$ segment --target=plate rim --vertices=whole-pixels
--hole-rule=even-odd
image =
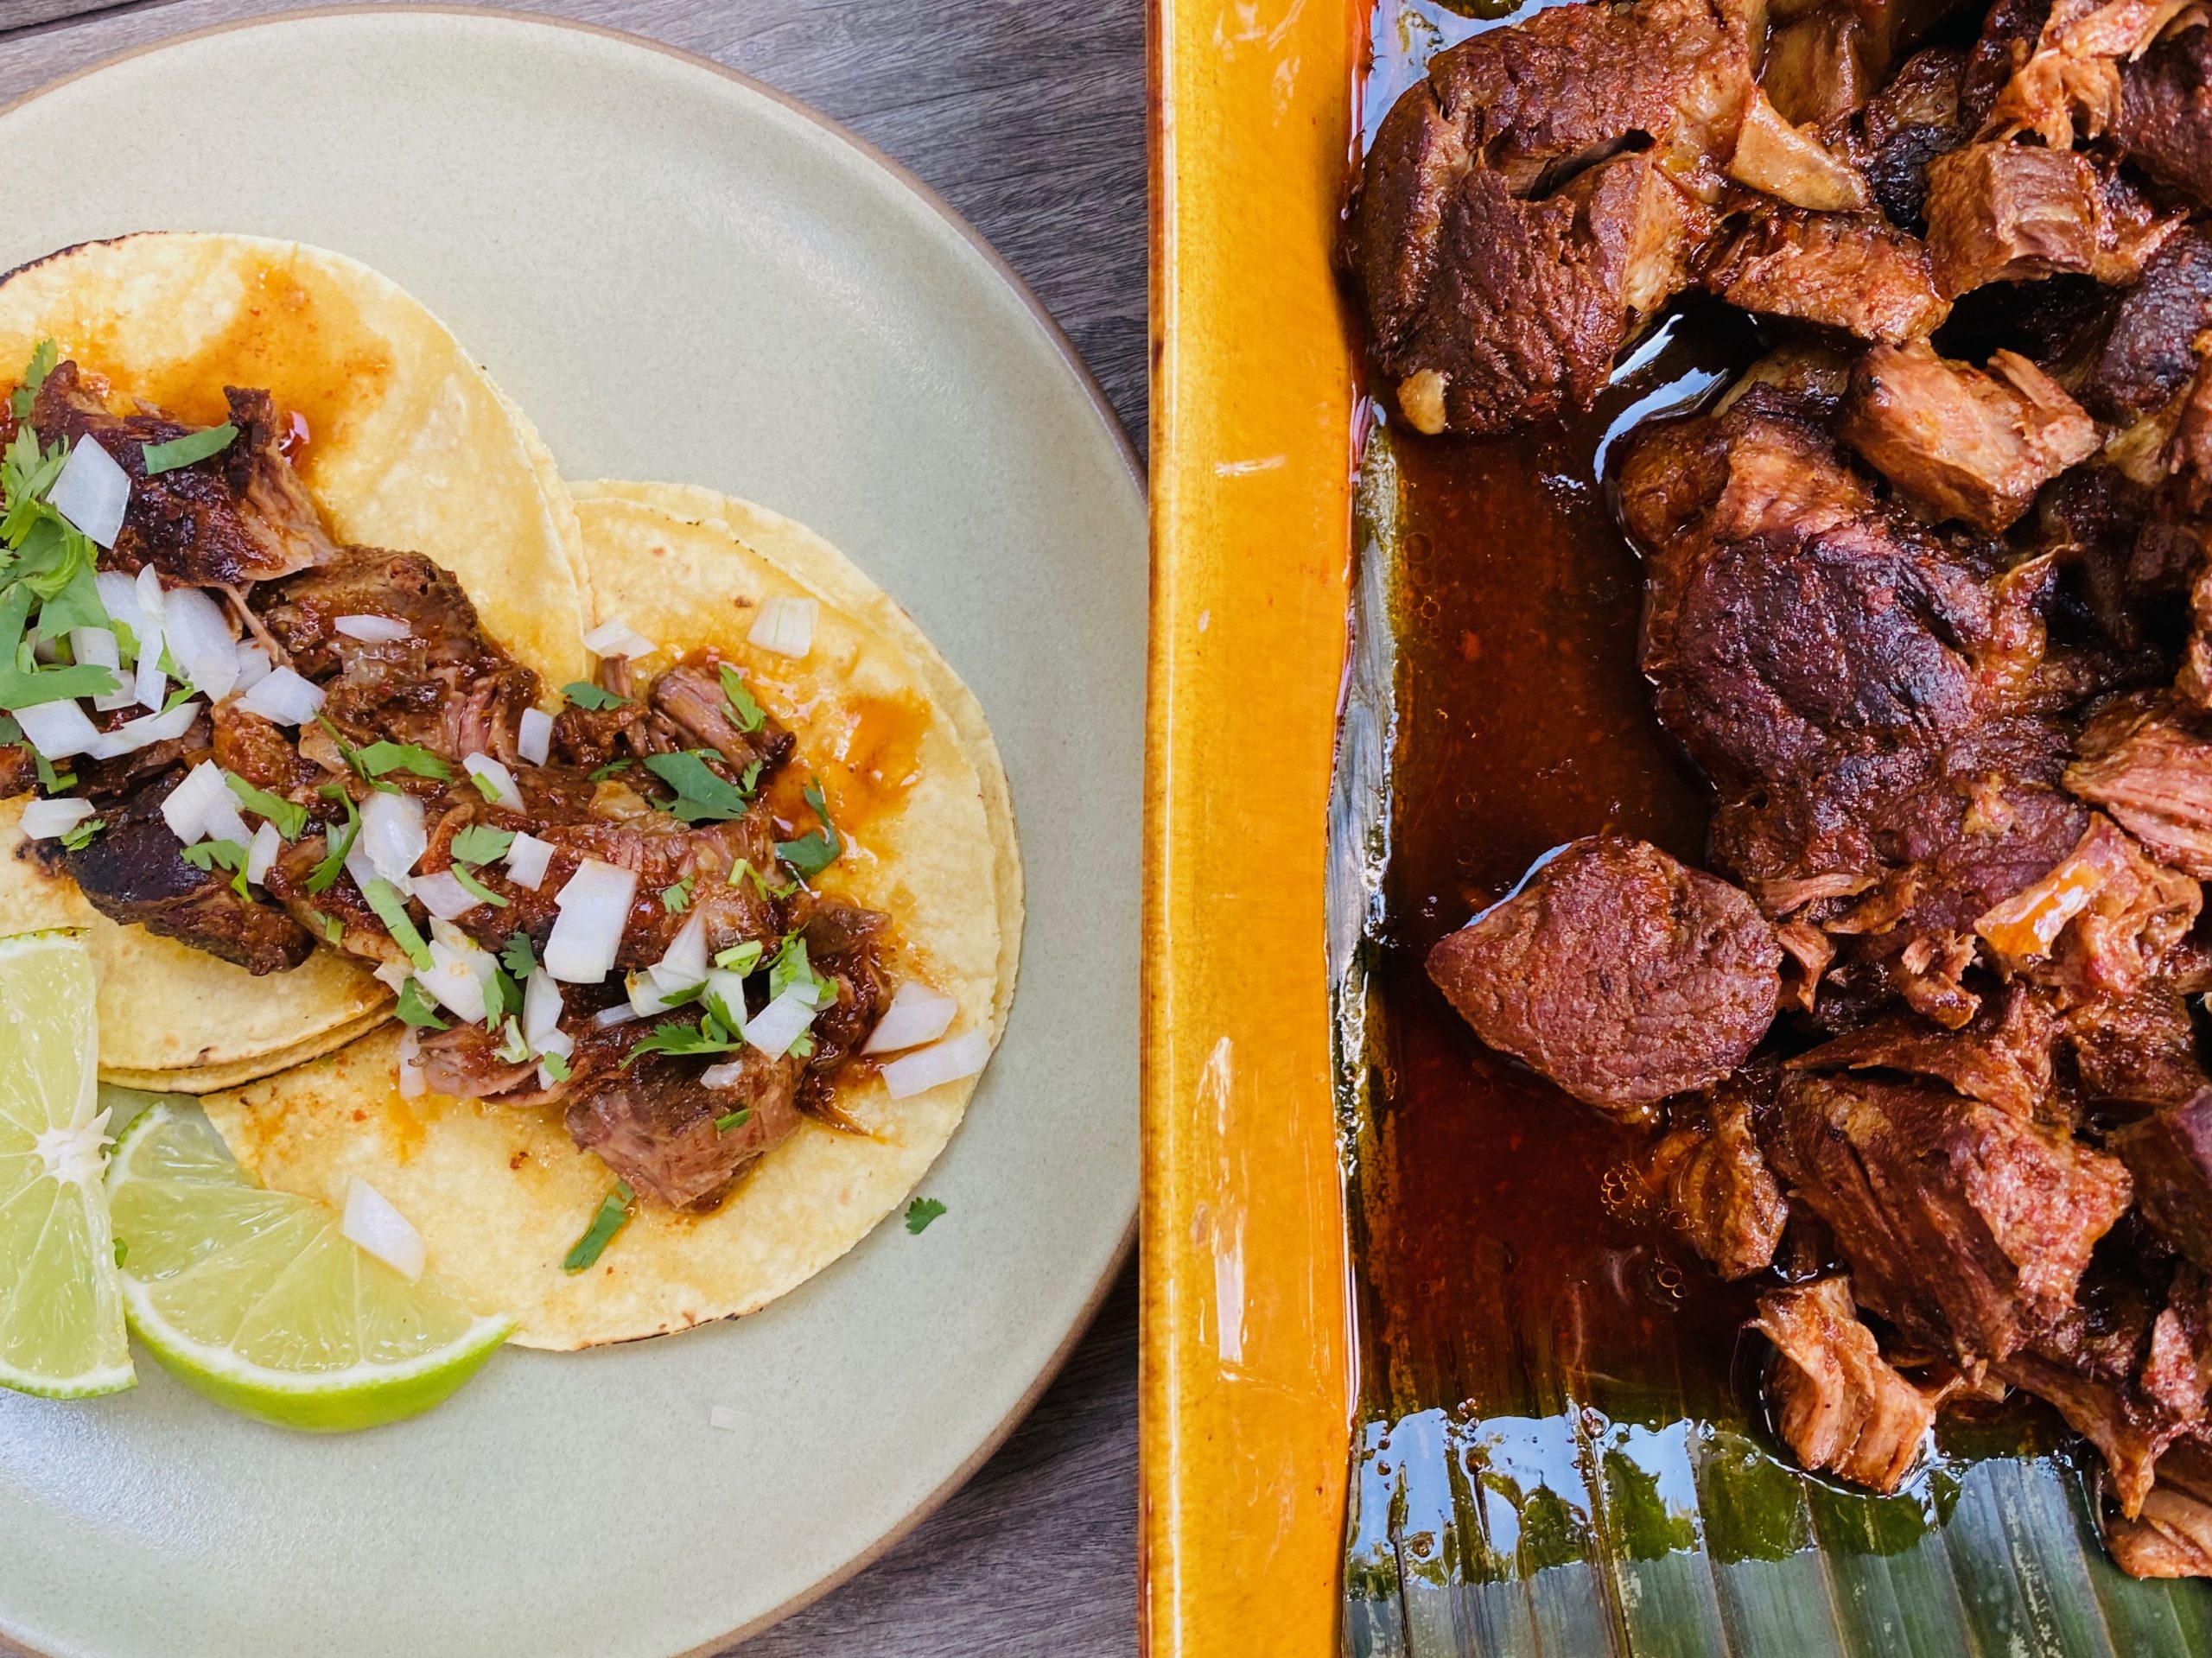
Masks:
[[[1131,438],[1093,372],[1049,309],[999,251],[931,185],[850,128],[780,88],[705,55],[637,33],[566,16],[494,6],[410,1],[407,3],[309,5],[178,31],[105,55],[0,104],[0,119],[84,79],[143,57],[215,37],[340,18],[404,16],[460,18],[594,36],[617,47],[638,49],[704,71],[776,105],[880,169],[951,230],[1029,314],[1063,365],[1071,372],[1139,495],[1148,499],[1148,476]],[[1121,1236],[1065,1336],[1007,1413],[980,1439],[969,1457],[870,1545],[780,1604],[708,1642],[671,1655],[671,1658],[712,1658],[768,1629],[844,1585],[894,1549],[974,1477],[1028,1417],[1090,1331],[1136,1248],[1141,1194],[1123,1223]],[[0,1644],[26,1658],[52,1658],[46,1649],[30,1647],[0,1623]],[[61,19],[60,28],[98,19]]]

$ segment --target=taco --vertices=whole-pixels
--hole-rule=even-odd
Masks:
[[[552,765],[516,770],[525,812],[459,800],[462,828],[434,813],[423,870],[446,869],[472,829],[530,821],[556,848],[552,872],[529,893],[480,862],[478,875],[512,904],[457,912],[449,924],[516,969],[518,935],[543,962],[565,942],[537,918],[583,848],[639,873],[613,975],[599,984],[567,983],[558,1040],[565,1080],[550,1077],[528,1007],[495,1030],[439,1007],[429,1022],[385,1031],[282,1075],[207,1099],[207,1112],[240,1159],[271,1185],[338,1202],[355,1175],[388,1197],[422,1231],[440,1279],[473,1302],[515,1314],[520,1344],[561,1350],[652,1335],[755,1310],[835,1261],[898,1205],[950,1137],[1007,1015],[1016,974],[1022,914],[1021,872],[1005,777],[976,702],[906,614],[821,538],[765,510],[699,490],[610,483],[577,488],[584,584],[601,620],[593,638],[611,654],[554,721]],[[773,1058],[747,1038],[797,997],[812,1015],[798,1045]],[[588,806],[529,817],[562,778],[594,781]]]
[[[263,734],[224,707],[282,701],[277,646],[263,616],[288,581],[312,581],[365,548],[403,549],[470,596],[486,628],[517,664],[556,684],[585,670],[574,514],[536,435],[434,316],[389,281],[348,258],[299,245],[234,236],[149,234],[71,249],[0,279],[0,441],[7,454],[0,562],[0,632],[14,673],[1,689],[0,853],[0,922],[10,931],[82,927],[100,962],[101,1073],[127,1085],[194,1091],[235,1084],[341,1045],[387,1017],[393,996],[358,957],[325,948],[301,922],[232,886],[240,871],[184,863],[159,810],[178,779],[204,759],[244,778],[256,765],[234,751]],[[119,524],[79,525],[49,496],[89,518],[122,505]],[[354,728],[371,741],[372,706],[357,697]],[[225,823],[245,829],[243,797],[232,796]],[[75,692],[105,673],[113,689],[88,697]]]

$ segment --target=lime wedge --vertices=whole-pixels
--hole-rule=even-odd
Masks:
[[[124,1242],[123,1288],[130,1329],[168,1370],[217,1402],[278,1426],[321,1432],[369,1427],[415,1415],[443,1401],[484,1363],[512,1329],[512,1319],[481,1316],[425,1281],[412,1282],[343,1236],[339,1217],[315,1200],[259,1187],[198,1112],[163,1103],[146,1110],[117,1145],[106,1181],[117,1236]]]
[[[97,1106],[96,979],[88,953],[75,935],[52,931],[0,939],[0,1385],[54,1398],[81,1397],[126,1389],[135,1380],[127,1345],[105,1193],[99,1180],[107,1115]]]

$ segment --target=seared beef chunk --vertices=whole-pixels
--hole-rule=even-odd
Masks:
[[[2193,225],[2177,232],[2147,262],[2141,280],[2122,296],[2082,392],[2084,403],[2101,418],[2120,422],[2161,408],[2188,384],[2198,367],[2192,342],[2212,325],[2212,238]]]
[[[1859,361],[1837,425],[1838,435],[1936,518],[1958,518],[1989,533],[2003,531],[2024,514],[2044,482],[2096,451],[2099,437],[2090,417],[2031,361],[2006,351],[1991,359],[1989,374],[1941,357],[1923,341],[1904,346],[1877,346]]]
[[[2202,905],[2200,884],[2152,861],[2134,841],[2102,816],[2094,816],[2071,854],[2041,880],[2024,888],[1975,920],[1974,928],[2003,968],[2056,988],[2068,1002],[2133,994],[2158,971],[2171,949],[2188,933]]]
[[[1798,1071],[1784,1080],[1769,1157],[1793,1200],[1824,1219],[1852,1268],[1858,1298],[1916,1346],[1965,1362],[2003,1358],[2050,1329],[2069,1307],[2093,1247],[2129,1205],[2130,1179],[2119,1160],[2001,1109],[1929,1083],[1887,1082],[1868,1076]]]
[[[1996,0],[1986,15],[1980,34],[1968,56],[1961,89],[1961,123],[1968,132],[1979,130],[1990,117],[1999,97],[2031,56],[2051,10],[2051,0]]]
[[[1920,1458],[1941,1396],[1917,1387],[1884,1361],[1872,1334],[1857,1318],[1849,1278],[1837,1277],[1763,1293],[1755,1325],[1776,1347],[1767,1384],[1777,1407],[1777,1427],[1801,1464],[1882,1492],[1894,1491]]]
[[[1748,98],[1726,170],[1727,177],[1789,206],[1823,213],[1860,213],[1872,207],[1872,196],[1865,179],[1848,159],[1829,149],[1815,133],[1792,125],[1777,111],[1762,91],[1755,89]]]
[[[749,732],[741,728],[713,664],[678,664],[661,675],[652,684],[650,699],[652,708],[673,724],[683,738],[683,746],[712,748],[731,766],[741,770],[756,762],[770,772],[789,756],[795,744],[791,733],[763,710],[759,728]]]
[[[1933,286],[1927,248],[1916,239],[1883,223],[1878,216],[1815,213],[1781,207],[1757,214],[1705,270],[1702,281],[1713,294],[1744,309],[1834,327],[1863,339],[1896,342],[1923,336],[1941,324],[1949,308]]]
[[[50,372],[32,409],[31,424],[48,443],[91,438],[132,477],[133,486],[123,530],[102,567],[132,571],[149,562],[172,584],[241,588],[321,563],[336,555],[317,513],[277,449],[265,394],[232,393],[232,416],[241,433],[224,455],[147,478],[143,448],[185,435],[195,429],[154,415],[113,416],[72,362],[64,361]]]
[[[2079,741],[2080,759],[2067,769],[2065,785],[2073,793],[2105,810],[2163,863],[2201,880],[2212,880],[2212,722],[2163,693],[2145,692],[2119,698],[2104,707],[2085,728]]]
[[[576,1144],[595,1153],[618,1175],[674,1207],[709,1210],[725,1196],[743,1168],[797,1129],[797,1063],[789,1058],[772,1061],[748,1046],[730,1058],[737,1074],[718,1087],[707,1084],[697,1067],[653,1054],[613,1077],[605,1077],[566,1108],[565,1124]],[[744,1120],[724,1131],[715,1123],[741,1110]]]
[[[2195,1442],[2183,1442],[2166,1452],[2158,1462],[2157,1480],[2133,1518],[2121,1517],[2107,1522],[2104,1535],[2115,1563],[2130,1576],[2143,1579],[2212,1576],[2212,1451]]]
[[[2161,1108],[2183,1105],[2212,1083],[2199,1058],[2194,1026],[2183,994],[2172,980],[2162,976],[2152,980],[2130,995],[2091,999],[2069,1012],[2067,1019],[2080,1083],[2084,1095],[2102,1107]],[[2138,1174],[2138,1196],[2141,1200],[2143,1182]]]
[[[2143,1215],[2161,1236],[2199,1266],[2212,1271],[2212,1089],[2203,1089],[2181,1104],[2157,1112],[2114,1133],[2110,1142],[2133,1176],[2138,1204]]]
[[[2084,273],[2106,284],[2132,282],[2178,221],[2158,213],[2125,179],[2082,154],[2016,143],[1979,142],[1936,157],[1928,163],[1925,213],[1936,286],[1951,299],[1990,282],[2024,280],[2063,272]]]
[[[2048,998],[2019,986],[1988,1001],[1966,1028],[1949,1032],[1910,1013],[1892,1013],[1820,1045],[1789,1062],[1790,1070],[1888,1070],[1942,1081],[1961,1094],[2026,1120],[2044,1115],[2053,1088],[2055,1055],[2063,1032],[2060,1017]],[[2052,1127],[2065,1127],[2063,1116]]]
[[[1732,6],[1713,0],[1645,0],[1635,5],[1570,3],[1549,8],[1441,53],[1386,117],[1367,158],[1350,226],[1348,260],[1371,324],[1376,355],[1403,414],[1421,431],[1507,431],[1567,407],[1588,407],[1622,341],[1684,283],[1687,255],[1704,234],[1718,181],[1715,156],[1726,156],[1751,90],[1754,30]]]
[[[1827,0],[1808,10],[1777,22],[1770,31],[1759,77],[1762,90],[1783,120],[1793,126],[1829,130],[1847,121],[1874,97],[1878,72],[1866,25],[1845,0]]]
[[[1928,162],[1964,143],[1967,134],[1960,105],[1966,69],[1966,54],[1948,48],[1933,48],[1916,54],[1866,105],[1861,124],[1868,156],[1864,168],[1878,206],[1896,226],[1916,232],[1923,227]]]
[[[789,925],[806,941],[810,967],[836,987],[835,1000],[822,1007],[810,1030],[815,1044],[801,1086],[799,1105],[814,1115],[830,1115],[828,1078],[847,1058],[859,1051],[888,1003],[893,987],[880,956],[890,919],[884,914],[826,895],[803,893],[793,899]]]
[[[1673,1109],[1671,1131],[1655,1147],[1645,1172],[1648,1181],[1664,1194],[1666,1211],[1672,1223],[1724,1279],[1740,1279],[1761,1272],[1771,1264],[1789,1213],[1781,1189],[1765,1164],[1753,1132],[1751,1087],[1726,1084],[1704,1100],[1680,1102]]]
[[[1739,891],[1681,864],[1650,845],[1615,835],[1573,842],[1535,870],[1519,891],[1438,943],[1428,956],[1428,973],[1484,1041],[1528,1063],[1578,1099],[1623,1117],[1639,1117],[1661,1099],[1714,1083],[1749,1056],[1774,1020],[1782,953],[1772,931]]]
[[[418,555],[353,546],[327,565],[257,593],[253,600],[264,626],[290,657],[295,670],[325,686],[323,716],[355,745],[383,740],[419,745],[454,763],[470,753],[484,753],[512,765],[519,714],[537,698],[537,677],[486,638],[474,606],[450,572]],[[336,632],[334,622],[346,615],[371,615],[405,623],[410,634],[401,640],[369,642]],[[322,738],[303,734],[302,752],[312,752]],[[334,753],[321,757],[334,772],[345,769]]]
[[[105,827],[81,849],[66,852],[56,840],[29,843],[48,867],[62,868],[100,912],[120,924],[135,924],[260,975],[296,968],[310,955],[315,943],[305,930],[279,909],[238,895],[226,871],[204,872],[184,861],[177,839],[160,814],[160,804],[177,779],[169,775],[102,808]]]
[[[2199,19],[2182,27],[2149,48],[2140,59],[2120,67],[2118,108],[2110,135],[2122,152],[2152,177],[2188,194],[2200,205],[2212,206],[2212,31]]]

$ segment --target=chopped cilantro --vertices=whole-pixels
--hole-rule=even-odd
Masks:
[[[516,981],[524,981],[539,968],[528,932],[518,931],[504,944],[499,953],[500,962]]]
[[[244,873],[250,850],[235,841],[225,839],[204,841],[181,848],[181,854],[186,861],[203,872],[213,873],[218,867],[232,873],[232,886],[241,898],[248,897]]]
[[[824,793],[817,780],[810,779],[802,794],[820,819],[822,829],[794,841],[776,843],[778,858],[804,879],[811,879],[839,857],[842,848],[828,812]]]
[[[622,1181],[603,1199],[588,1226],[563,1261],[563,1271],[571,1274],[581,1273],[596,1263],[609,1243],[632,1217],[634,1192],[626,1181]]]
[[[660,890],[659,897],[664,910],[671,913],[680,914],[687,911],[691,905],[694,878],[685,877]]]
[[[589,682],[577,681],[562,686],[562,694],[572,704],[588,710],[598,711],[626,706],[627,699]]]
[[[42,789],[49,796],[59,795],[73,787],[78,780],[74,772],[58,772],[45,755],[33,749],[33,755],[36,773]]]
[[[142,445],[144,472],[148,478],[204,461],[228,448],[239,435],[236,425],[227,423],[200,430],[165,442]]]
[[[457,861],[465,861],[473,865],[483,865],[502,859],[511,850],[517,832],[483,823],[471,823],[459,831],[451,842],[451,855]]]
[[[515,979],[501,969],[494,968],[485,986],[486,1021],[486,1026],[495,1028],[501,1019],[519,1012],[523,1005],[523,994]]]
[[[310,914],[327,941],[334,945],[342,943],[344,934],[343,924],[337,917],[318,911],[309,910]]]
[[[810,1031],[802,1031],[792,1041],[785,1051],[789,1054],[801,1059],[810,1058],[815,1049],[814,1037]]]
[[[906,1226],[910,1234],[918,1235],[923,1231],[936,1219],[947,1211],[945,1204],[936,1199],[917,1197],[909,1205],[905,1214]]]
[[[36,574],[26,572],[27,557],[4,567],[12,577],[0,602],[0,709],[11,710],[49,702],[109,694],[117,689],[117,678],[110,670],[95,664],[40,669],[24,635],[33,602],[41,597]],[[91,569],[91,543],[84,542],[83,569]],[[72,625],[98,625],[106,619],[103,609],[94,622]],[[50,605],[41,611],[41,624],[47,621]]]
[[[223,775],[231,791],[244,805],[271,823],[287,842],[296,841],[304,829],[308,817],[305,808],[257,787],[235,774],[226,771]]]
[[[356,748],[342,735],[327,716],[318,714],[315,721],[331,738],[348,768],[381,791],[395,793],[399,791],[397,785],[383,780],[378,773],[371,772],[365,764],[362,751]],[[164,645],[164,663],[168,659]]]
[[[435,965],[430,952],[408,912],[405,900],[396,887],[382,878],[372,878],[364,890],[364,899],[383,923],[392,939],[418,971],[430,971]]]
[[[606,780],[616,774],[629,768],[633,763],[632,759],[626,758],[612,761],[588,772],[588,779],[595,782]]]
[[[766,722],[766,712],[751,695],[741,676],[735,669],[726,664],[719,666],[719,677],[725,697],[732,710],[740,730],[748,734],[760,730]]]
[[[709,765],[706,756],[712,751],[690,750],[645,757],[645,765],[675,791],[677,797],[671,810],[683,822],[724,821],[741,817],[750,805],[749,797]],[[759,771],[757,764],[747,773],[747,789]]]
[[[720,969],[744,975],[753,971],[764,953],[764,948],[760,940],[748,940],[716,953],[714,964]]]
[[[38,342],[19,384],[10,398],[10,411],[17,421],[26,421],[30,415],[37,396],[59,359],[59,351],[55,340],[45,339]]]
[[[191,686],[178,686],[171,691],[164,701],[161,713],[169,712],[192,699],[196,693]]]
[[[740,885],[741,878],[750,882],[758,895],[764,899],[771,897],[771,891],[760,872],[755,869],[748,860],[741,856],[734,861],[727,882],[732,887]]]
[[[318,792],[344,805],[347,819],[341,835],[334,837],[326,832],[327,854],[312,871],[305,885],[307,892],[316,896],[328,890],[335,882],[361,830],[361,818],[359,810],[341,785],[325,785]]]
[[[810,987],[815,1003],[818,1007],[835,1001],[837,993],[834,982],[812,971],[804,937],[795,932],[786,937],[769,967],[769,996],[772,1000],[798,987]]]
[[[717,1134],[725,1134],[745,1124],[749,1119],[750,1114],[749,1108],[741,1108],[714,1120]]]
[[[400,770],[426,778],[443,780],[451,778],[451,770],[442,759],[422,746],[397,744],[381,740],[358,751],[358,764],[364,776],[374,779]]]
[[[480,771],[471,771],[467,774],[472,784],[488,804],[499,804],[505,789],[499,781]]]
[[[572,1074],[567,1058],[554,1052],[548,1052],[540,1056],[539,1064],[547,1079],[556,1083],[568,1081]]]
[[[449,872],[462,888],[480,903],[497,908],[509,907],[510,900],[486,887],[474,872],[461,863],[456,862],[449,866]]]
[[[80,850],[88,846],[94,835],[105,826],[104,819],[95,816],[83,820],[67,830],[60,837],[61,845],[68,850]]]
[[[432,1002],[416,979],[410,977],[403,984],[398,994],[396,1011],[398,1018],[410,1026],[442,1031],[449,1028],[448,1022],[438,1017]]]
[[[738,1045],[738,1039],[728,1025],[710,1011],[703,1014],[696,1026],[674,1022],[658,1025],[652,1034],[633,1046],[621,1063],[624,1070],[647,1053],[682,1055],[729,1051]]]

